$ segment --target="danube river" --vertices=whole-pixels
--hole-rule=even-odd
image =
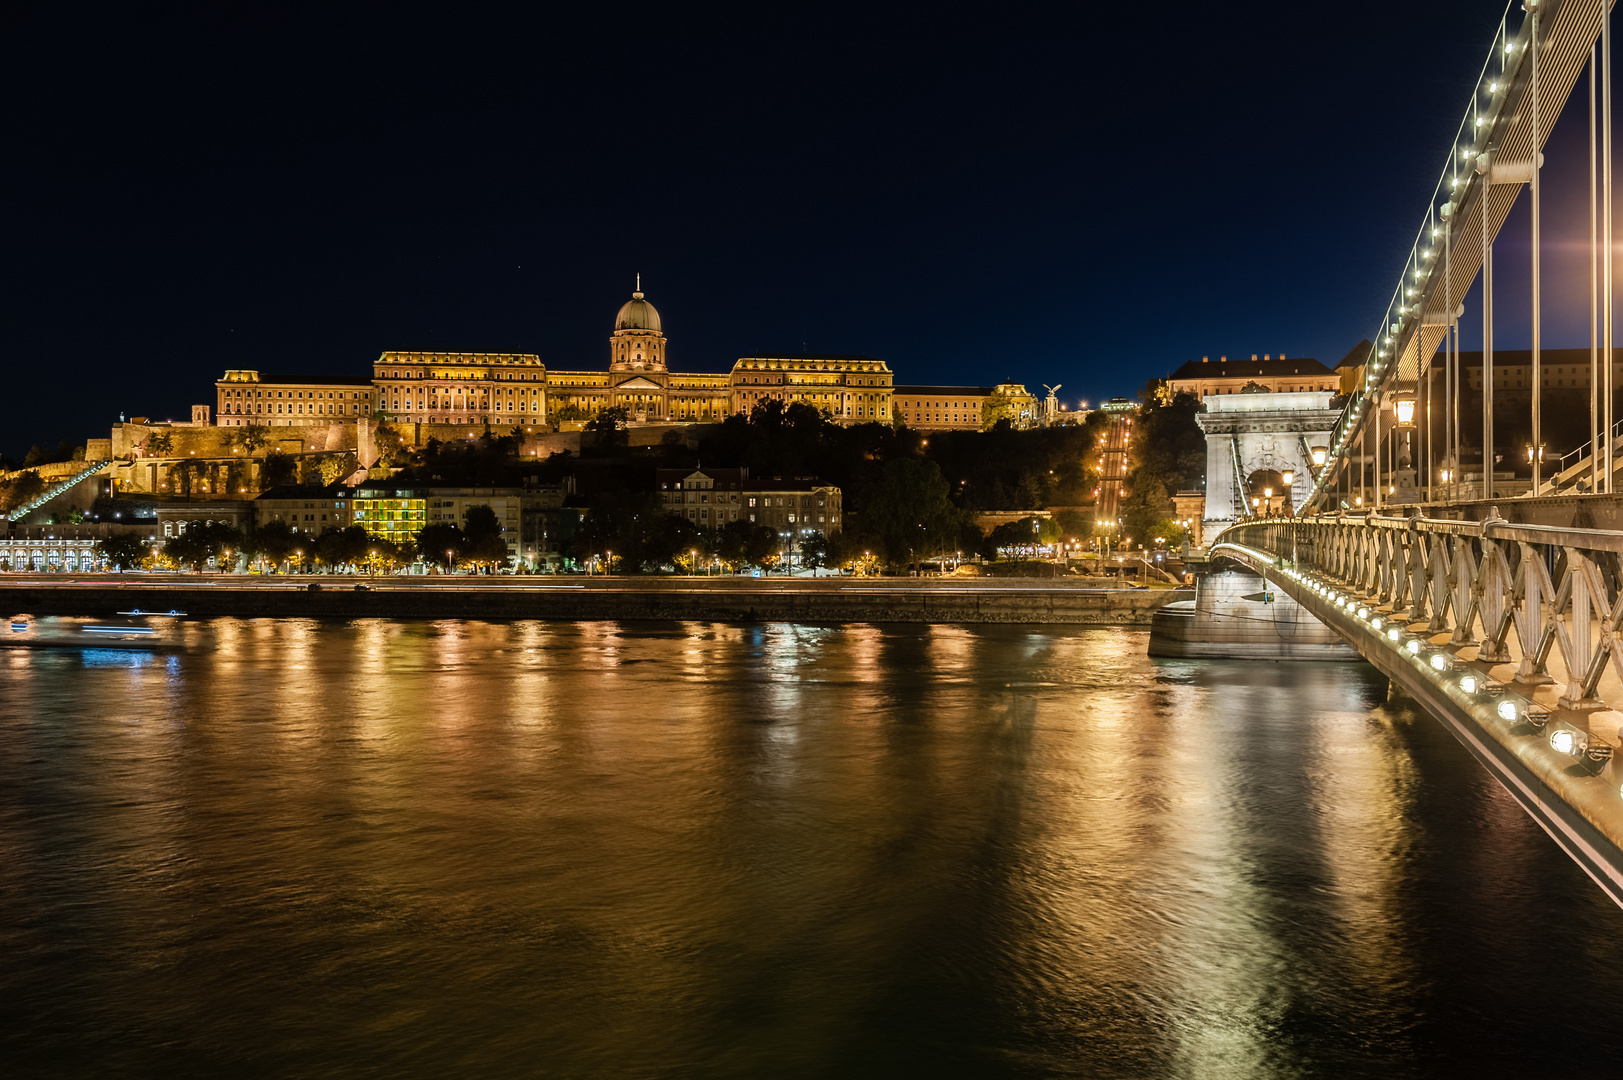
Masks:
[[[8,1076],[451,1077],[1356,1077],[1616,1075],[1623,1048],[1623,911],[1616,910],[1434,721],[1386,698],[1382,681],[1366,666],[1149,661],[1143,632],[1064,628],[218,620],[185,624],[188,654],[0,650],[0,1066]]]

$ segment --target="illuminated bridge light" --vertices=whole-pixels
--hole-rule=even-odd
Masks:
[[[1478,691],[1479,682],[1478,677],[1474,674],[1467,674],[1462,676],[1459,682],[1460,687],[1466,694],[1474,694]]]
[[[1411,639],[1406,643],[1405,648],[1410,655],[1418,655],[1421,649],[1421,642],[1417,639]]]
[[[1501,719],[1510,722],[1515,722],[1519,717],[1519,708],[1513,700],[1506,699],[1499,702],[1496,712]]]

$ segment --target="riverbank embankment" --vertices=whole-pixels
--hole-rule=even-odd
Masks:
[[[80,575],[49,579],[19,575],[17,580],[0,579],[0,608],[6,614],[107,616],[120,611],[183,612],[193,617],[456,618],[586,620],[678,620],[840,622],[1013,623],[1149,626],[1155,610],[1167,602],[1192,598],[1192,591],[1111,587],[1062,581],[852,578],[791,579],[687,578],[388,578],[130,575]]]

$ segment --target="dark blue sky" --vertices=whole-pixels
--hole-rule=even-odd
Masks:
[[[469,15],[455,4],[416,17],[336,4],[317,16],[290,5],[218,5],[112,21],[57,4],[11,14],[0,28],[4,204],[0,451],[19,457],[31,442],[102,433],[119,412],[181,418],[226,367],[364,374],[381,349],[530,350],[551,367],[604,367],[611,320],[637,273],[664,317],[673,368],[724,372],[738,356],[767,351],[865,352],[886,359],[903,382],[1063,382],[1065,400],[1127,394],[1192,357],[1285,351],[1333,362],[1379,320],[1502,9],[1497,4],[1441,0],[1398,7],[1286,3],[871,8],[552,9],[518,20]]]

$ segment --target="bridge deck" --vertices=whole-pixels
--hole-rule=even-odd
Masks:
[[[1259,572],[1329,626],[1449,728],[1565,850],[1623,906],[1623,764],[1615,752],[1623,742],[1623,634],[1623,532],[1433,520],[1334,518],[1256,522],[1227,530],[1212,549]]]

